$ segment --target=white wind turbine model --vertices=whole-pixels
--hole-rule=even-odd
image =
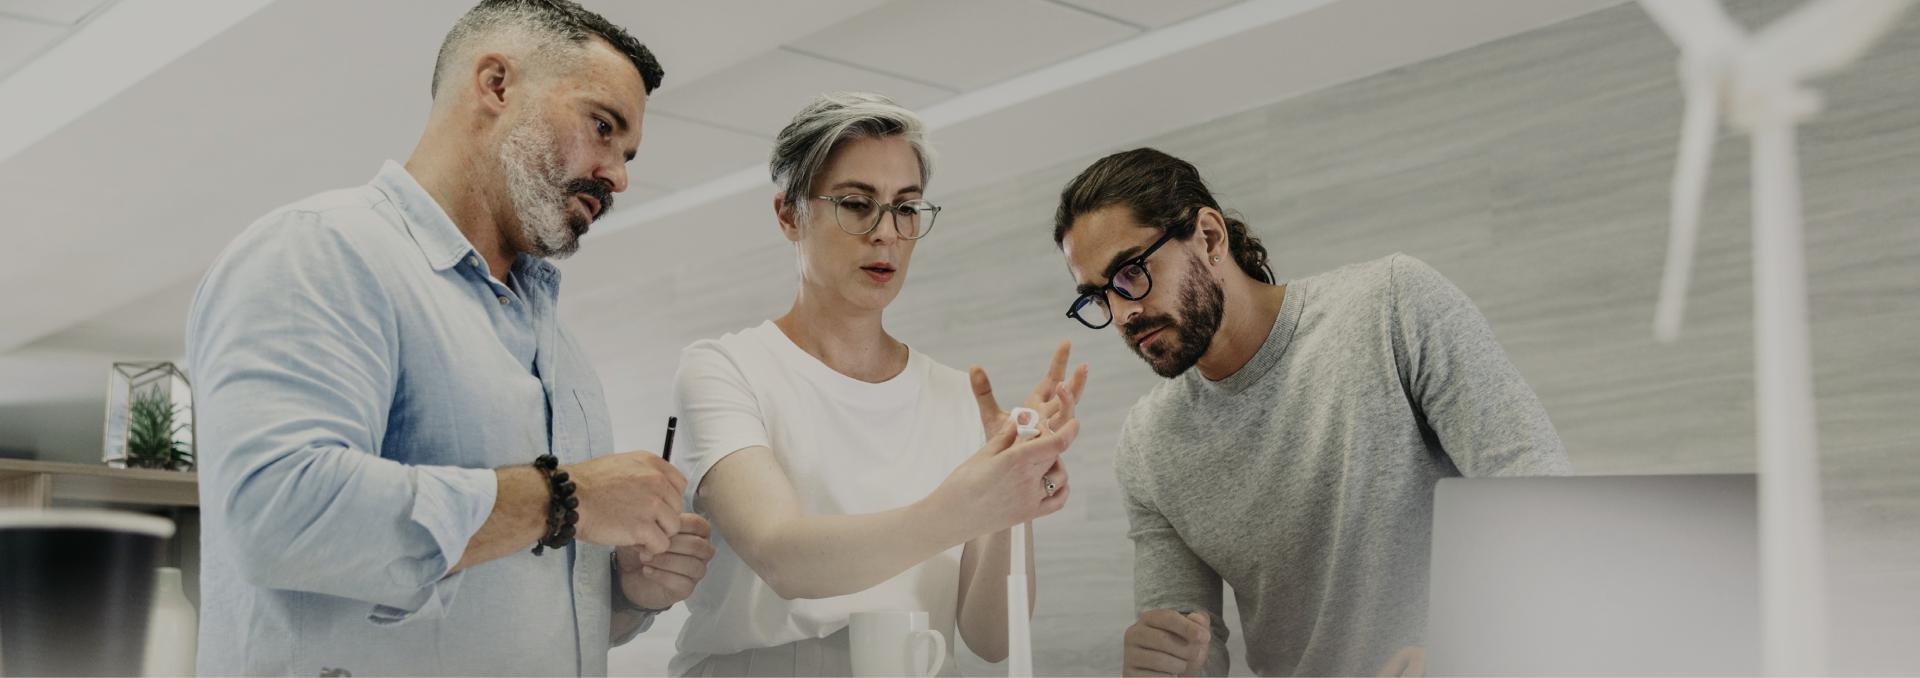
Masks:
[[[1008,670],[1008,678],[1029,678],[1033,676],[1028,584],[1026,573],[1026,524],[1022,522],[1012,525],[1007,592]],[[1041,415],[1031,408],[1017,407],[1009,412],[1016,427],[1016,441],[1023,442],[1040,434]]]
[[[1722,107],[1732,125],[1752,135],[1752,197],[1756,383],[1764,668],[1771,675],[1819,675],[1828,671],[1824,557],[1819,465],[1812,384],[1800,190],[1794,126],[1820,111],[1821,99],[1801,82],[1837,70],[1857,59],[1890,27],[1912,0],[1815,0],[1750,36],[1732,21],[1715,0],[1640,0],[1644,9],[1682,49],[1680,76],[1686,91],[1686,109],[1673,192],[1670,245],[1654,328],[1661,341],[1674,341],[1679,331],[1708,168]]]

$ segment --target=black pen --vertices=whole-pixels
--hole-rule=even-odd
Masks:
[[[677,424],[677,417],[670,416],[667,425],[667,429],[664,442],[661,453],[662,460],[670,461],[670,457],[672,445]]]

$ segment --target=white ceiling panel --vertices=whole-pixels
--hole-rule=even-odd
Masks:
[[[870,91],[885,94],[905,106],[918,108],[953,96],[951,91],[785,50],[775,50],[699,80],[669,94],[664,92],[649,105],[688,119],[699,120],[742,133],[772,139],[802,105],[821,92],[840,90]]]
[[[919,2],[904,0],[893,2],[807,36],[789,45],[804,52],[957,90],[972,89],[997,82],[1138,34],[1138,28],[1045,0],[978,0],[967,2]]]
[[[128,359],[172,360],[185,355],[184,332],[154,332],[152,328],[162,327],[171,329],[181,324],[188,313],[199,283],[199,277],[188,277],[163,287],[151,288],[151,292],[84,322],[79,323],[22,347],[23,351],[43,350],[80,351],[104,354],[118,353]]]
[[[62,24],[74,24],[79,22],[95,10],[112,0],[0,0],[0,15],[12,15]]]
[[[1055,0],[1092,12],[1148,28],[1155,28],[1171,24],[1240,1],[1236,0]]]
[[[763,0],[702,0],[698,2],[635,2],[611,0],[586,0],[585,5],[625,28],[658,56],[667,75],[660,94],[668,93],[755,56],[798,35],[805,35],[881,5],[887,0],[811,0],[807,2],[767,2]]]
[[[0,16],[0,79],[11,74],[67,34],[69,29]]]
[[[659,111],[651,111],[643,121],[644,135],[639,152],[628,168],[632,181],[676,190],[695,186],[742,167],[765,161],[771,144],[769,140],[709,126]]]

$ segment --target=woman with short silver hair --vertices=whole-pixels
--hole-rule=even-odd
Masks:
[[[1010,528],[1058,510],[1068,499],[1067,473],[1059,458],[1079,432],[1073,409],[1087,378],[1084,364],[1067,380],[1065,343],[1025,404],[1045,414],[1040,436],[1020,443],[979,368],[969,376],[915,351],[886,332],[882,315],[902,289],[916,245],[932,232],[942,209],[924,196],[933,165],[919,117],[881,95],[839,92],[818,97],[799,112],[777,138],[769,169],[778,189],[771,203],[780,234],[795,245],[800,281],[791,309],[779,318],[685,348],[675,383],[683,449],[673,460],[686,475],[694,510],[711,518],[717,553],[694,596],[670,671],[675,675],[845,675],[850,673],[849,616],[859,611],[926,610],[931,627],[951,639],[956,628],[975,653],[993,662],[1006,656]]]

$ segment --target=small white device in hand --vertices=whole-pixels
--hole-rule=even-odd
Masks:
[[[1025,441],[1037,436],[1039,432],[1040,415],[1036,410],[1024,407],[1013,408],[1009,415],[1016,427],[1016,442]]]

